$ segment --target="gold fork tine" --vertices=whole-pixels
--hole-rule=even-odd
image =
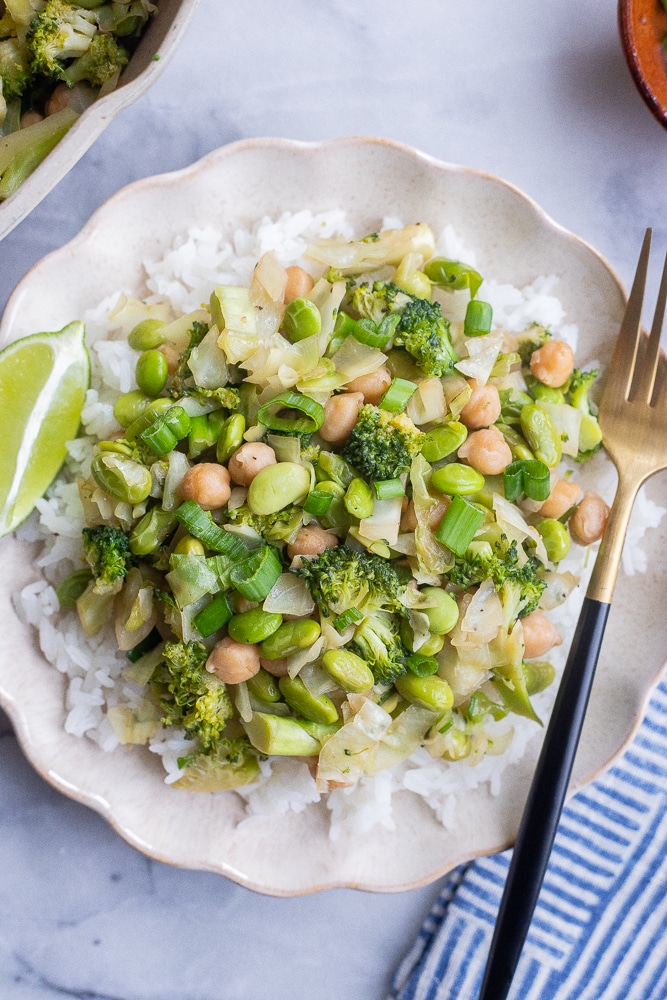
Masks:
[[[605,395],[620,396],[624,399],[628,399],[640,341],[642,310],[650,253],[652,230],[647,228],[642,247],[635,276],[622,323],[609,365],[605,386]]]
[[[659,363],[661,337],[667,299],[667,255],[666,255],[652,326],[643,361],[633,379],[631,398],[640,401],[645,401],[647,405],[651,405]]]

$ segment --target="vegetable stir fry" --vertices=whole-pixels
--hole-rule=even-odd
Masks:
[[[39,164],[73,125],[79,114],[98,97],[113,90],[148,20],[158,7],[149,0],[6,0],[0,0],[0,201],[9,196]]]
[[[565,599],[577,581],[557,568],[573,541],[584,546],[600,538],[608,510],[599,496],[581,491],[561,460],[582,461],[602,445],[590,391],[596,373],[577,370],[571,348],[536,325],[517,336],[496,328],[480,274],[466,263],[437,257],[430,228],[422,223],[352,241],[330,240],[309,246],[303,266],[282,267],[271,251],[259,259],[250,287],[217,286],[206,308],[172,320],[144,319],[128,335],[136,354],[136,388],[116,399],[117,434],[98,442],[87,479],[78,483],[87,521],[82,540],[85,564],[58,589],[62,605],[76,607],[87,634],[94,635],[113,616],[119,648],[127,652],[126,680],[144,690],[142,702],[108,710],[121,742],[144,743],[162,727],[175,727],[191,742],[175,786],[209,791],[237,787],[256,780],[264,756],[285,755],[311,759],[321,790],[351,783],[406,759],[420,746],[449,762],[501,752],[510,738],[512,713],[539,721],[530,698],[553,682],[554,670],[544,656],[561,640],[547,613]]]

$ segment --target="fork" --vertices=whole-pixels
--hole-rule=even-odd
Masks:
[[[649,228],[644,239],[631,292],[608,369],[598,416],[605,448],[618,471],[618,486],[587,591],[521,822],[490,949],[479,1000],[503,1000],[507,996],[537,902],[564,803],[610,607],[631,511],[639,488],[651,476],[667,467],[667,360],[659,348],[667,295],[667,261],[666,257],[650,335],[643,335],[641,321],[652,234]]]

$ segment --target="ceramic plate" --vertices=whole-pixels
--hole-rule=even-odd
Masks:
[[[160,0],[158,13],[151,21],[129,63],[116,90],[96,102],[84,112],[58,145],[16,191],[8,198],[0,203],[0,240],[14,229],[49,193],[83,155],[119,112],[137,101],[153,84],[164,69],[181,40],[201,0]]]
[[[343,205],[359,231],[373,231],[385,215],[429,223],[437,230],[451,222],[465,244],[477,250],[480,272],[521,287],[541,274],[555,274],[567,318],[580,327],[579,361],[605,359],[619,325],[625,297],[614,273],[593,249],[552,222],[536,204],[509,184],[481,172],[445,164],[406,147],[375,139],[351,138],[316,145],[266,139],[225,146],[184,171],[143,180],[119,192],[97,212],[76,239],[35,266],[12,294],[0,330],[1,342],[38,330],[56,330],[117,289],[142,295],[142,259],[154,257],[186,228],[213,224],[229,234],[263,216],[306,207],[317,211]],[[234,792],[212,795],[178,792],[165,786],[160,762],[139,748],[105,754],[90,742],[64,734],[63,679],[41,656],[33,633],[19,622],[10,595],[32,578],[31,553],[12,537],[2,540],[0,700],[10,715],[27,756],[42,775],[64,793],[96,809],[133,845],[155,858],[181,866],[219,872],[248,887],[275,895],[298,895],[337,885],[392,892],[427,883],[468,858],[506,848],[513,840],[541,740],[534,738],[524,759],[506,770],[502,795],[494,797],[481,788],[460,802],[455,830],[446,831],[423,804],[404,792],[395,796],[395,831],[380,830],[369,837],[328,838],[328,811],[321,805],[277,820],[257,818],[239,827],[244,807]],[[581,787],[614,758],[631,738],[667,650],[667,620],[663,607],[667,538],[654,530],[647,574],[620,579],[573,778],[573,788]],[[652,494],[664,496],[665,479],[657,480]]]

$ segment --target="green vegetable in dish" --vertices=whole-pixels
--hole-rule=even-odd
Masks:
[[[419,451],[423,440],[421,433],[406,414],[394,414],[367,403],[361,410],[357,421],[342,452],[343,457],[366,477],[372,480],[390,480],[410,468],[411,461]]]

